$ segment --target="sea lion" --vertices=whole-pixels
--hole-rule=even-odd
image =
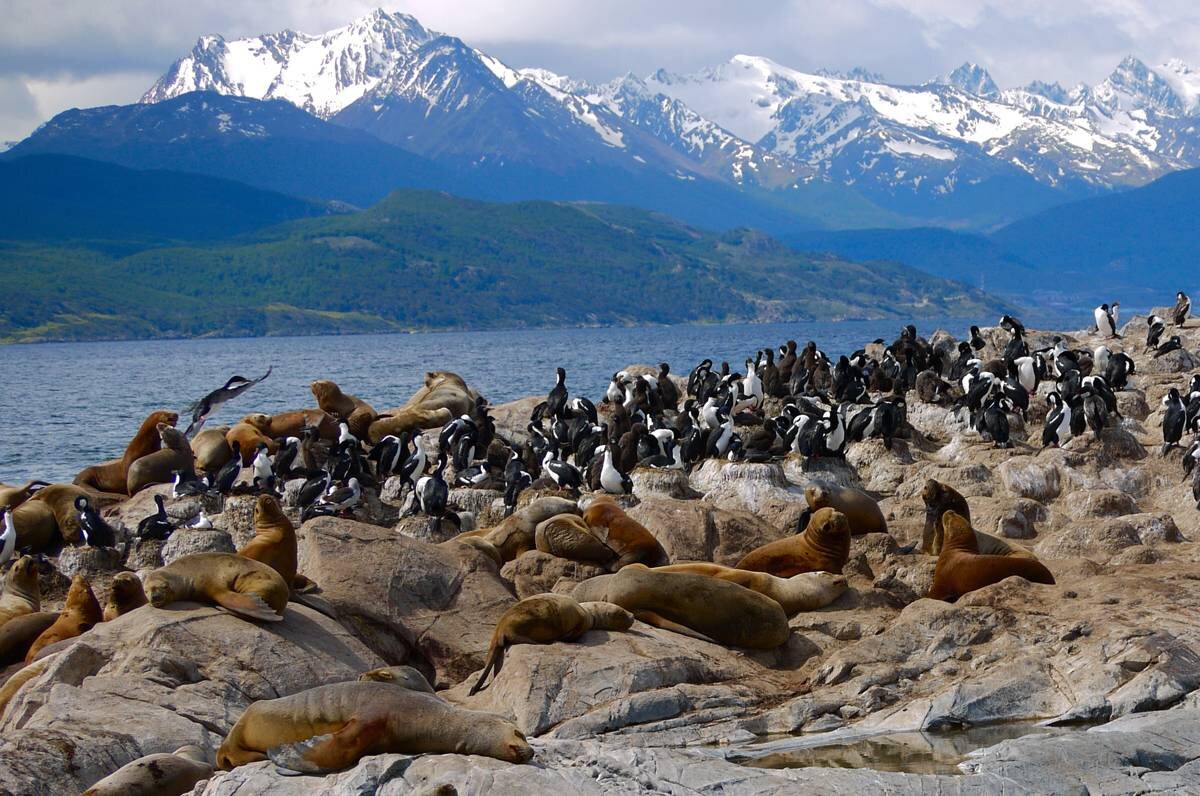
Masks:
[[[246,619],[271,622],[282,621],[290,590],[283,578],[270,566],[236,554],[220,553],[198,553],[184,556],[167,565],[152,572],[145,578],[144,587],[150,603],[158,609],[179,601],[191,601],[219,605],[234,614]]]
[[[37,612],[15,617],[0,626],[0,669],[24,660],[31,646],[43,632],[53,624],[60,615],[56,612]]]
[[[59,653],[54,652],[33,663],[22,667],[12,674],[0,687],[0,718],[2,718],[8,705],[24,685],[44,672]]]
[[[241,465],[249,466],[257,453],[257,446],[261,443],[267,445],[268,453],[273,456],[278,450],[278,442],[266,436],[253,425],[243,422],[239,422],[230,428],[226,435],[227,442],[231,447],[235,441],[239,443],[239,448],[241,455]]]
[[[736,569],[767,572],[776,576],[787,578],[804,572],[823,571],[840,575],[849,557],[850,537],[849,524],[844,514],[832,508],[821,508],[813,513],[803,533],[766,544],[747,553],[736,565]]]
[[[256,499],[254,511],[254,537],[237,551],[237,555],[258,561],[274,569],[290,587],[297,587],[297,540],[294,526],[274,496],[263,494]]]
[[[49,485],[46,481],[36,480],[30,480],[20,487],[16,487],[4,485],[0,486],[0,509],[5,508],[14,509],[32,496],[37,489]]]
[[[51,505],[43,501],[27,500],[12,511],[11,515],[17,531],[16,548],[21,549],[42,550],[53,544],[59,536],[58,523]]]
[[[141,580],[133,572],[120,572],[113,578],[108,599],[103,609],[103,621],[108,622],[149,603]]]
[[[1016,575],[1035,583],[1054,584],[1055,578],[1042,563],[1034,558],[980,554],[975,534],[968,520],[955,512],[949,511],[942,516],[944,528],[943,545],[936,563],[933,582],[927,597],[952,602],[965,594]]]
[[[573,598],[563,594],[546,593],[526,598],[506,610],[499,620],[489,643],[489,653],[482,672],[468,695],[473,695],[484,688],[489,675],[499,675],[506,650],[513,644],[546,644],[561,641],[574,641],[591,629],[624,631],[631,627],[634,617],[625,609],[612,603],[597,601],[580,603]]]
[[[503,557],[499,550],[490,541],[479,536],[474,536],[462,534],[440,544],[445,545],[457,544],[472,548],[482,553],[494,562],[499,570],[505,562]]]
[[[862,490],[830,484],[810,484],[805,490],[805,497],[811,513],[823,508],[833,508],[845,515],[849,524],[851,535],[861,535],[869,533],[887,533],[887,524],[877,503],[872,497]],[[802,524],[807,527],[807,518],[802,515]]]
[[[668,564],[669,560],[665,550],[651,532],[624,512],[610,495],[599,495],[593,499],[584,512],[583,520],[596,536],[616,553],[618,558],[611,566],[614,571],[633,563],[641,563],[651,567]]]
[[[59,533],[67,543],[77,544],[83,541],[80,526],[80,512],[76,505],[76,500],[82,496],[90,501],[94,500],[93,494],[81,487],[73,484],[50,484],[34,494],[32,500],[42,502],[51,509]],[[19,528],[23,526],[22,521],[19,517],[16,522]]]
[[[537,525],[534,536],[536,548],[541,551],[558,557],[575,561],[607,563],[618,557],[612,549],[593,534],[583,518],[575,514],[560,514],[547,519]]]
[[[426,678],[416,669],[410,666],[393,666],[378,668],[365,672],[359,676],[358,681],[382,682],[387,683],[411,690],[434,694],[434,690]]]
[[[373,444],[390,434],[399,436],[402,432],[441,427],[455,417],[471,413],[475,403],[475,396],[460,376],[449,371],[434,371],[425,373],[423,386],[415,392],[403,406],[387,410],[379,415],[369,428],[369,437]]]
[[[229,425],[202,429],[190,442],[194,457],[194,469],[214,476],[234,455],[226,436],[230,429]]]
[[[929,478],[922,489],[922,497],[926,507],[925,522],[922,538],[922,552],[937,556],[943,545],[944,529],[942,518],[946,512],[953,511],[970,523],[970,510],[965,497],[948,485]],[[975,529],[977,545],[981,554],[1035,558],[1032,553],[1017,545],[1012,544],[1000,537]]]
[[[735,583],[703,575],[655,571],[640,564],[631,564],[612,574],[591,578],[575,586],[571,596],[581,602],[610,602],[629,610],[638,619],[652,625],[723,645],[759,649],[772,649],[786,642],[790,633],[787,616],[778,602]]]
[[[290,437],[299,437],[307,427],[317,430],[317,438],[334,443],[339,437],[339,429],[337,420],[325,410],[308,408],[273,415],[259,414],[246,415],[241,421],[252,425],[265,435],[276,439]]]
[[[157,430],[158,424],[163,423],[173,426],[178,422],[178,413],[161,410],[151,413],[143,422],[138,431],[127,446],[121,458],[86,468],[76,476],[73,483],[100,491],[127,495],[127,477],[129,469],[135,461],[160,449],[161,436]]]
[[[161,423],[156,427],[163,445],[161,449],[138,459],[129,468],[127,476],[127,494],[133,495],[147,486],[172,482],[175,471],[181,471],[188,476],[194,475],[194,454],[189,442],[184,433],[166,423]]]
[[[23,615],[39,612],[41,608],[41,600],[37,561],[32,556],[21,556],[9,569],[5,576],[3,595],[0,598],[0,628],[10,620]]]
[[[712,577],[732,582],[769,597],[779,603],[789,618],[800,612],[820,609],[832,603],[847,590],[847,582],[844,576],[821,571],[803,573],[787,578],[780,578],[765,572],[743,570],[706,562],[689,562],[654,568],[655,572],[682,572]]]
[[[186,745],[170,753],[150,754],[132,761],[93,785],[82,796],[180,796],[191,791],[198,782],[211,778],[215,767],[209,762],[205,750],[195,745]]]
[[[253,702],[226,736],[217,754],[217,765],[225,770],[270,758],[278,766],[312,775],[351,767],[363,756],[390,753],[406,754],[439,753],[476,754],[516,763],[526,763],[534,754],[522,733],[511,722],[491,714],[457,708],[435,696],[380,682],[344,682],[320,686],[282,698]]]
[[[500,553],[505,563],[536,547],[535,536],[537,525],[549,518],[558,514],[578,512],[577,504],[573,501],[563,498],[548,497],[535,500],[491,528],[466,532],[454,538],[461,539],[476,536],[484,539],[493,545]]]
[[[377,419],[377,413],[367,402],[356,396],[344,393],[335,382],[327,380],[318,380],[311,383],[311,390],[321,410],[338,419],[347,423],[352,434],[361,441],[368,438],[370,426]]]
[[[76,574],[72,580],[63,609],[55,623],[45,630],[30,647],[25,659],[27,664],[35,660],[40,649],[54,643],[79,636],[103,621],[103,612],[87,578],[81,574]]]
[[[368,428],[368,437],[372,444],[376,444],[385,437],[391,435],[397,436],[406,432],[413,432],[442,427],[451,421],[455,416],[448,408],[425,409],[417,407],[402,407],[389,410],[377,417]]]

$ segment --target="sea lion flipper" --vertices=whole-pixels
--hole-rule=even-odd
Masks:
[[[656,627],[711,643],[718,644],[715,640],[688,627],[667,619],[651,611],[642,610],[634,612],[635,619]]]
[[[314,610],[336,621],[340,621],[335,608],[326,600],[315,594],[301,592],[293,589],[289,596],[289,601],[298,603]]]
[[[356,718],[351,720],[335,733],[316,736],[294,744],[286,744],[269,751],[268,756],[277,766],[303,774],[323,775],[344,769],[356,763],[368,749],[380,739],[386,727],[385,721],[361,721]]]
[[[213,599],[222,607],[230,612],[248,619],[271,622],[282,621],[283,617],[274,610],[258,595],[227,591],[212,595]]]
[[[318,735],[292,744],[285,744],[269,750],[267,754],[270,761],[275,764],[277,772],[284,776],[315,775],[323,775],[328,772],[308,760],[305,755],[319,744],[333,740],[334,734]]]

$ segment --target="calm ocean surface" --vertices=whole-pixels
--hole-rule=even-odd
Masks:
[[[849,353],[874,338],[895,339],[901,321],[868,321],[599,329],[568,329],[385,335],[112,342],[0,346],[0,482],[13,483],[33,478],[69,482],[82,467],[118,456],[148,411],[162,408],[184,413],[185,407],[236,374],[253,378],[274,367],[271,377],[223,407],[208,423],[228,423],[256,410],[270,413],[316,405],[307,385],[319,378],[331,379],[380,410],[402,404],[419,386],[426,370],[455,370],[494,404],[550,390],[556,366],[566,367],[570,392],[600,399],[612,373],[629,364],[669,362],[673,372],[685,374],[705,356],[737,368],[753,350],[795,339],[802,345],[811,338],[831,355]],[[942,327],[961,338],[970,324],[995,325],[996,317],[914,320],[922,336]],[[1022,318],[1032,328],[1078,329],[1089,324],[1088,312],[1072,315]]]

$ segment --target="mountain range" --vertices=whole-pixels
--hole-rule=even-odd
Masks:
[[[201,168],[217,177],[242,173],[251,185],[367,205],[396,187],[434,187],[484,199],[552,198],[637,203],[705,226],[751,224],[779,234],[835,228],[936,226],[983,231],[1068,201],[1138,186],[1169,172],[1200,165],[1200,73],[1178,60],[1153,68],[1130,56],[1098,85],[1064,89],[1051,81],[1000,90],[985,69],[972,63],[921,85],[893,85],[870,73],[801,72],[759,56],[743,55],[688,75],[659,70],[595,85],[537,68],[514,68],[454,37],[429,30],[411,16],[379,10],[319,36],[290,31],[238,39],[205,35],[146,92],[141,104],[61,113],[8,153],[58,152],[110,160],[134,167]],[[263,175],[289,161],[325,174]],[[273,154],[263,169],[252,166],[264,149]],[[158,154],[141,154],[147,139]],[[348,168],[322,166],[341,158]]]

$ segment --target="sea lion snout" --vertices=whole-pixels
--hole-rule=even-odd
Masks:
[[[534,751],[527,741],[524,735],[521,731],[514,728],[512,731],[512,739],[507,743],[506,748],[508,753],[505,757],[508,761],[518,764],[525,764],[534,757]]]
[[[147,597],[152,605],[161,609],[172,602],[172,595],[169,586],[160,578],[155,578],[151,575],[147,580],[144,586]]]

